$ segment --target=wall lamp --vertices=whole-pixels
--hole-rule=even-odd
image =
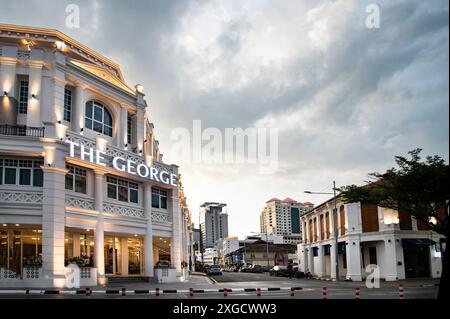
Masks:
[[[4,91],[4,96],[8,96],[8,92],[6,91]]]
[[[126,142],[125,147],[128,147],[128,143],[127,144]]]
[[[61,120],[58,120],[58,124],[61,124]]]
[[[83,132],[84,130],[84,128],[82,128],[81,127],[80,132]]]
[[[36,95],[34,94],[32,94],[31,97],[32,99],[36,99]]]

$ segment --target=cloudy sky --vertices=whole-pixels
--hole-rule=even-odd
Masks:
[[[424,148],[424,154],[438,154],[449,160],[449,70],[448,1],[376,1],[381,11],[379,28],[368,29],[364,23],[367,17],[366,6],[374,1],[339,0],[333,1],[271,1],[263,0],[241,1],[102,1],[0,0],[0,22],[45,27],[56,28],[120,64],[129,84],[142,83],[166,162],[180,164],[189,205],[197,222],[199,203],[206,201],[220,201],[228,204],[230,235],[242,236],[249,232],[259,230],[259,213],[270,197],[289,197],[301,201],[322,202],[327,196],[303,194],[306,189],[325,192],[331,191],[333,178],[340,185],[364,182],[368,172],[381,171],[393,165],[393,157],[418,147]],[[270,127],[279,129],[279,170],[273,174],[262,174],[256,164],[212,164],[190,163],[171,155],[171,131],[178,126],[192,130],[193,119],[202,120],[202,127],[231,128]],[[70,2],[80,6],[80,29],[67,28],[65,8]]]

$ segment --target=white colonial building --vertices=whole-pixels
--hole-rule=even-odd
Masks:
[[[118,65],[56,30],[6,25],[0,25],[0,286],[63,286],[68,264],[75,262],[82,264],[81,279],[86,284],[102,284],[115,276],[139,276],[147,279],[157,277],[154,267],[160,264],[169,264],[180,279],[185,272],[183,268],[190,258],[192,232],[190,218],[183,194],[179,194],[178,166],[163,163],[150,115],[141,86],[128,87]]]
[[[423,222],[418,221],[405,212],[399,212],[374,205],[363,203],[357,203],[345,204],[338,195],[336,202],[337,212],[333,219],[334,202],[333,198],[301,216],[301,220],[303,228],[303,242],[298,244],[299,266],[301,271],[310,272],[317,277],[327,279],[336,279],[336,253],[338,257],[338,266],[339,278],[355,281],[362,281],[369,273],[373,273],[373,268],[366,269],[368,265],[377,265],[381,279],[392,281],[408,278],[419,277],[440,277],[442,267],[441,262],[440,251],[442,244],[441,236],[429,230]]]

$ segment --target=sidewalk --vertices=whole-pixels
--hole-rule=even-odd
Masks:
[[[117,289],[124,288],[128,290],[153,290],[157,288],[169,290],[178,289],[187,289],[191,288],[198,289],[205,289],[216,288],[212,281],[208,277],[203,274],[199,273],[200,274],[192,273],[188,281],[182,282],[168,283],[146,282],[125,282],[109,283],[104,286],[90,286],[89,288],[92,290],[100,290]],[[18,287],[5,288],[1,287],[0,290],[68,290],[72,290],[76,289],[60,288],[62,289],[54,288],[32,287],[16,288]],[[77,289],[84,289],[87,288],[83,286]]]

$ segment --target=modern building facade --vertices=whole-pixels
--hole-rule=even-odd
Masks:
[[[336,279],[336,268],[340,278],[355,281],[361,281],[374,271],[371,265],[376,265],[381,279],[392,281],[408,278],[419,277],[440,277],[442,267],[440,253],[442,236],[430,231],[423,222],[418,221],[405,212],[399,212],[374,205],[365,203],[357,203],[345,204],[339,195],[336,200],[337,214],[333,214],[334,208],[334,199],[329,200],[301,216],[303,228],[303,242],[298,245],[299,265],[300,270],[311,273],[320,278],[327,278]]]
[[[289,198],[282,200],[277,198],[273,198],[266,202],[266,207],[263,208],[260,217],[260,229],[261,233],[279,235],[283,236],[284,243],[289,244],[296,244],[300,242],[302,238],[301,235],[302,230],[300,220],[300,215],[312,209],[314,204],[308,202],[302,203]]]
[[[214,248],[217,241],[221,240],[228,237],[228,215],[226,209],[224,212],[224,208],[226,208],[226,204],[219,203],[213,202],[204,202],[200,207],[200,220],[201,242],[201,247],[204,251],[208,248]]]
[[[107,282],[107,276],[139,276],[150,278],[155,276],[154,267],[164,260],[181,276],[183,261],[188,261],[191,236],[191,222],[181,185],[178,181],[178,166],[164,164],[151,119],[151,114],[140,85],[131,88],[126,83],[118,65],[78,42],[55,30],[6,25],[0,25],[0,281],[0,285],[31,285],[61,287],[65,282],[66,266],[75,260],[82,261],[84,278],[95,278],[94,284]]]

